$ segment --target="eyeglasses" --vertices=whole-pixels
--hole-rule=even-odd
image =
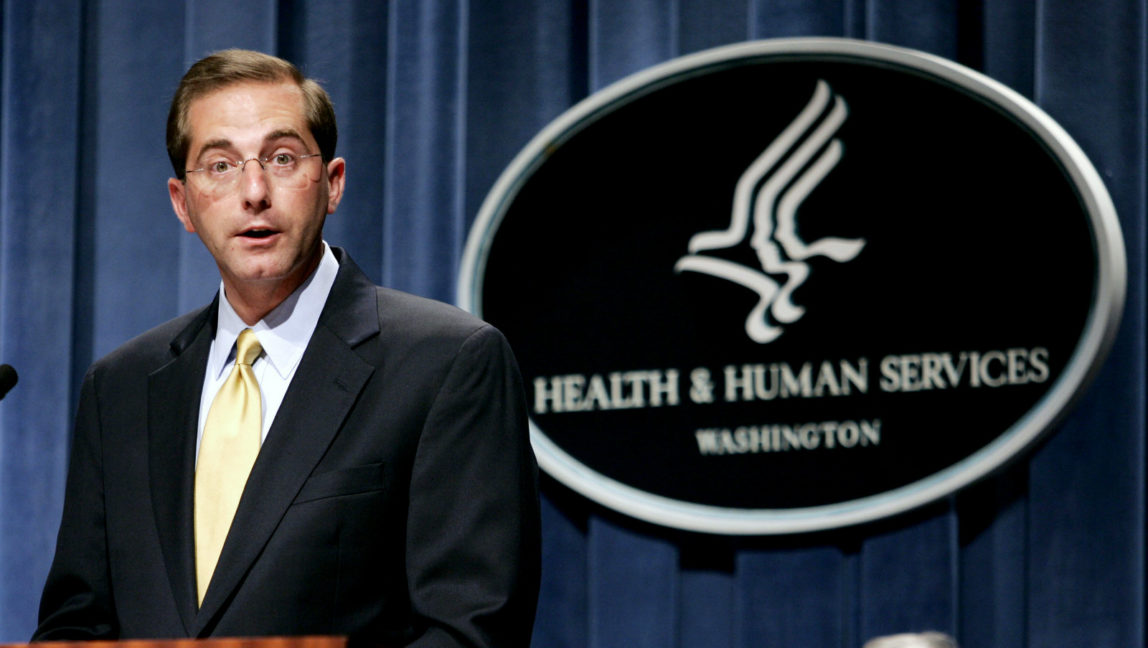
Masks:
[[[310,158],[319,158],[322,154],[296,154],[288,152],[280,152],[264,157],[255,157],[236,162],[223,158],[213,160],[203,167],[186,170],[187,177],[193,181],[201,191],[213,193],[225,193],[234,189],[247,163],[255,160],[267,174],[270,181],[283,188],[301,188],[316,180],[303,171],[303,161]]]

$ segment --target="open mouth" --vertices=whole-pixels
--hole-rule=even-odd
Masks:
[[[251,230],[245,231],[240,235],[244,237],[257,239],[266,238],[275,234],[275,230],[263,229],[253,229]]]

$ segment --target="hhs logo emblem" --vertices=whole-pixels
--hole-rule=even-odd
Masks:
[[[784,332],[781,324],[791,324],[803,316],[806,310],[793,302],[792,294],[810,275],[809,257],[824,256],[841,263],[853,260],[865,247],[865,240],[828,237],[809,243],[802,240],[798,231],[797,212],[804,200],[838,164],[843,154],[843,144],[834,136],[848,116],[847,104],[822,81],[818,82],[812,98],[802,111],[742,174],[736,185],[730,225],[726,230],[697,233],[688,242],[688,254],[677,261],[675,272],[690,271],[709,275],[739,284],[757,293],[760,299],[745,320],[745,331],[753,341],[763,344],[774,340]],[[752,215],[753,232],[748,241],[761,265],[760,269],[700,253],[734,247],[745,241]]]
[[[1027,99],[976,72],[929,54],[847,39],[784,39],[740,44],[696,53],[638,73],[584,99],[540,132],[499,178],[475,220],[461,268],[459,303],[501,329],[514,348],[531,402],[531,436],[541,469],[580,494],[641,520],[694,531],[751,535],[814,531],[875,520],[938,500],[1003,466],[1049,432],[1096,372],[1120,321],[1126,271],[1119,221],[1099,175],[1069,136]]]

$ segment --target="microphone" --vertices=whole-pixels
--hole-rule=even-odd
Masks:
[[[5,364],[0,364],[0,401],[15,386],[18,380],[18,376],[16,371],[11,365]]]

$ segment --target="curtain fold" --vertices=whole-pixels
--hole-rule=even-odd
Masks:
[[[20,381],[0,405],[0,618],[0,634],[20,638],[37,606],[36,588],[45,576],[61,508],[66,458],[59,449],[66,447],[71,414],[73,310],[77,280],[76,248],[79,174],[80,14],[77,3],[30,6],[16,12],[9,2],[3,16],[0,92],[0,362],[15,366]]]

